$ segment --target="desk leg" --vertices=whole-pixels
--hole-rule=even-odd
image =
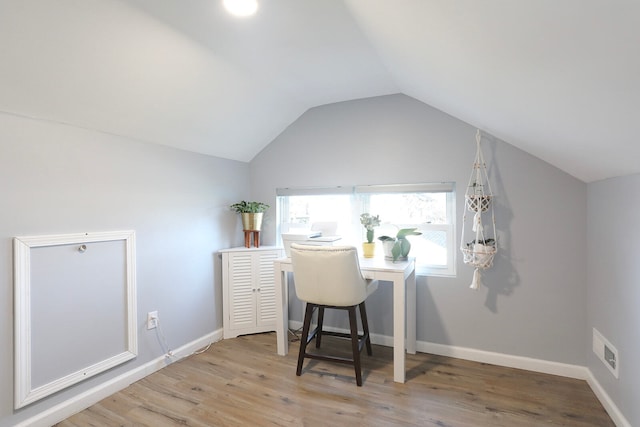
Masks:
[[[276,324],[277,346],[277,353],[283,356],[288,353],[288,338],[287,334],[288,322],[288,293],[285,288],[288,284],[285,276],[287,273],[281,270],[279,263],[276,262],[274,274],[275,274],[276,309]]]
[[[405,331],[406,327],[405,320],[406,293],[405,288],[405,282],[403,274],[393,280],[393,293],[394,307],[393,311],[394,323],[394,382],[405,383]]]
[[[407,303],[406,308],[407,336],[406,348],[408,353],[412,354],[416,354],[416,330],[417,326],[416,309],[417,304],[416,281],[415,268],[409,277],[407,277],[406,282],[407,293],[406,298]]]

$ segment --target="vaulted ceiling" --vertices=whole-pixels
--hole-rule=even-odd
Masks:
[[[640,121],[640,1],[629,0],[261,0],[257,15],[240,19],[228,15],[218,0],[0,0],[0,112],[67,124],[241,161],[248,161],[309,108],[335,102],[402,92],[479,128],[554,165],[585,182],[640,172],[640,145],[636,126]]]

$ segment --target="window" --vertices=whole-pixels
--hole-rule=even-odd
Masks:
[[[277,190],[278,237],[282,233],[301,232],[309,230],[313,224],[332,221],[337,223],[337,232],[342,238],[339,243],[353,245],[360,249],[365,237],[364,227],[360,223],[360,214],[366,212],[379,216],[383,224],[375,229],[376,237],[387,235],[394,237],[400,228],[417,228],[423,235],[409,237],[412,247],[410,255],[416,258],[417,273],[423,275],[455,276],[455,188],[453,183],[427,183],[423,184],[356,186],[328,188],[289,188]]]

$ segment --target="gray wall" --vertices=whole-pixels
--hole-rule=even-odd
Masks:
[[[418,277],[418,340],[579,365],[585,365],[586,247],[586,184],[510,145],[489,136],[482,143],[496,200],[496,218],[500,243],[500,251],[493,268],[483,274],[484,286],[477,292],[470,290],[472,270],[458,258],[458,276],[454,278]],[[322,106],[309,110],[290,126],[251,162],[252,197],[274,203],[276,187],[453,181],[457,183],[457,219],[461,220],[464,195],[475,153],[475,128],[405,95],[391,95]],[[392,336],[390,287],[382,287],[373,295],[369,308],[373,332]],[[265,241],[275,242],[275,220],[264,229]]]
[[[640,262],[638,258],[640,243],[640,174],[592,183],[588,185],[588,277],[587,360],[587,365],[596,378],[623,413],[631,425],[640,426],[640,366],[638,362],[640,358]],[[591,346],[592,331],[594,327],[616,347],[619,353],[619,380],[614,377],[592,351]]]
[[[228,209],[228,205],[249,195],[249,165],[138,142],[77,128],[0,114],[0,309],[0,426],[12,425],[107,380],[161,356],[163,352],[155,331],[147,331],[144,325],[147,311],[158,310],[163,331],[171,348],[175,349],[222,327],[220,272],[220,263],[214,253],[221,248],[240,245],[242,241],[238,216]],[[13,273],[12,240],[14,236],[124,230],[136,230],[139,352],[139,358],[15,412],[13,408]]]
[[[248,197],[274,203],[276,187],[456,181],[458,189],[458,221],[462,215],[463,197],[475,151],[475,128],[402,94],[334,104],[311,109],[298,119],[248,165],[147,144],[77,128],[0,114],[0,318],[0,426],[9,426],[163,354],[155,334],[146,332],[143,321],[147,311],[158,310],[169,344],[173,349],[222,327],[219,262],[214,253],[221,248],[242,245],[238,217],[227,209],[228,204]],[[632,379],[640,377],[637,367],[627,362],[639,359],[638,268],[634,268],[635,218],[640,202],[632,197],[640,184],[640,176],[605,181],[588,185],[588,229],[587,224],[587,185],[513,146],[487,135],[482,144],[496,198],[496,218],[501,248],[493,269],[483,273],[483,286],[477,293],[468,289],[472,271],[459,260],[457,278],[418,278],[418,340],[588,366],[632,424],[640,424],[637,402],[640,391]],[[133,229],[137,232],[139,358],[14,413],[13,408],[13,288],[11,241],[13,236]],[[620,380],[615,380],[591,352],[591,327],[596,327],[621,351]],[[376,294],[369,308],[373,332],[391,336],[391,290],[383,286]],[[275,242],[275,208],[266,213],[263,245]]]

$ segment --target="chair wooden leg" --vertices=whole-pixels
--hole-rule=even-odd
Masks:
[[[364,333],[365,340],[367,351],[367,353],[370,357],[372,354],[372,347],[370,339],[368,323],[366,312],[365,304],[364,300],[359,306],[361,319]]]
[[[321,342],[323,324],[324,314],[324,307],[319,305],[318,310],[317,326],[316,339],[316,348],[320,348]]]
[[[351,364],[354,366],[356,381],[357,386],[362,386],[363,381],[362,376],[361,355],[360,355],[362,348],[366,343],[368,355],[372,355],[372,351],[370,339],[368,322],[364,302],[357,305],[346,307],[327,307],[330,308],[338,308],[348,311],[350,328],[349,334],[328,331],[324,334],[337,336],[351,339],[352,355],[352,359],[320,354],[322,353],[307,352],[307,346],[315,337],[316,343],[316,347],[320,347],[324,317],[325,306],[306,302],[306,305],[296,372],[297,377],[301,375],[304,359],[309,358]],[[310,334],[313,312],[317,306],[318,314],[317,327]],[[360,315],[364,332],[361,337],[358,332],[357,307],[360,311]]]
[[[362,386],[362,379],[360,357],[359,344],[358,331],[356,310],[356,306],[352,306],[348,308],[351,333],[351,338],[353,358],[354,367],[356,378],[356,382],[358,386]]]
[[[306,306],[302,335],[300,341],[300,347],[297,366],[296,375],[299,376],[301,375],[303,363],[305,357],[311,320],[314,308],[314,304],[307,303]]]

